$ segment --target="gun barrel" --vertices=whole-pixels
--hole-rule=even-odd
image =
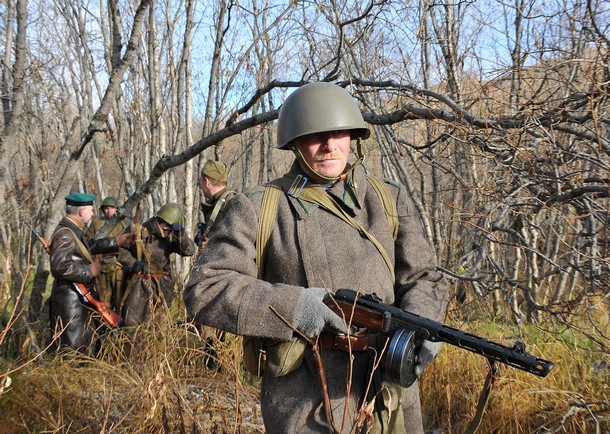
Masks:
[[[525,345],[517,341],[512,348],[448,326],[443,324],[380,302],[379,300],[369,295],[358,295],[354,290],[342,289],[337,291],[334,298],[347,303],[356,304],[377,312],[382,312],[384,322],[381,332],[390,335],[400,329],[406,329],[421,333],[425,339],[436,342],[444,342],[477,354],[482,355],[499,362],[542,377],[546,376],[554,366],[552,362],[539,358],[525,352]]]
[[[39,231],[38,231],[26,220],[24,220],[24,222],[30,229],[34,235],[39,241],[43,246],[43,247],[47,253],[50,253],[50,247],[47,242]]]
[[[439,327],[432,331],[428,340],[445,342],[455,346],[487,357],[510,366],[514,367],[538,376],[544,377],[549,373],[553,366],[552,362],[539,358],[525,352],[525,344],[516,341],[512,348],[445,325],[438,323]]]

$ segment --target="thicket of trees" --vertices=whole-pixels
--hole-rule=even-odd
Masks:
[[[610,39],[610,10],[603,0],[575,1],[402,1],[338,2],[333,0],[288,2],[207,0],[158,1],[3,0],[0,4],[2,58],[0,140],[0,265],[2,302],[18,301],[16,312],[33,322],[40,314],[48,273],[48,260],[22,223],[27,219],[48,237],[63,214],[64,198],[73,188],[123,198],[127,215],[139,204],[143,219],[168,200],[184,204],[189,229],[196,225],[199,196],[195,181],[205,158],[221,158],[232,167],[230,183],[240,191],[280,175],[291,157],[274,150],[274,121],[284,97],[295,87],[316,80],[332,81],[347,87],[360,104],[374,134],[364,145],[370,172],[405,183],[425,217],[426,230],[437,249],[442,268],[455,283],[459,299],[485,298],[496,313],[509,314],[514,321],[533,321],[546,314],[568,324],[575,315],[590,319],[600,349],[607,352],[606,326],[610,283]],[[33,277],[32,263],[37,267],[32,295],[20,297],[25,281]],[[185,274],[189,263],[177,264]]]

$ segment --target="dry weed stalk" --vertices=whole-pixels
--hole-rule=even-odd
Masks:
[[[326,373],[323,365],[318,338],[311,339],[302,334],[298,329],[288,321],[272,306],[269,306],[271,310],[289,327],[302,338],[310,344],[312,348],[315,362],[320,383],[321,391],[330,434],[336,434],[343,433],[349,416],[348,409],[350,408],[349,401],[353,375],[353,362],[349,363],[346,391],[346,402],[344,406],[341,425],[339,429],[335,425],[326,379]],[[373,413],[377,396],[374,396],[370,402],[363,401],[352,418],[352,426],[349,432],[350,434],[359,433],[368,433],[373,425],[374,416]],[[379,368],[380,361],[382,356],[386,350],[388,342],[386,342],[382,351],[378,358],[376,355],[368,380],[364,396],[368,396],[372,385],[375,373]],[[352,316],[347,319],[343,313],[342,317],[348,338],[351,334],[353,317],[355,309],[352,309]],[[348,353],[351,361],[353,359],[351,341],[348,339]],[[382,389],[379,393],[383,393]]]

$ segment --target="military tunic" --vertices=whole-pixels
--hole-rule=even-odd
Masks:
[[[124,272],[123,268],[118,261],[117,254],[109,254],[102,257],[102,264],[100,276],[98,278],[100,295],[106,306],[111,307],[114,311],[118,312],[120,307],[120,301],[122,297]],[[96,235],[106,223],[109,219],[105,216],[93,218],[86,232],[87,238],[97,238]],[[107,236],[116,236],[122,233],[129,225],[128,219],[122,219],[111,229]]]
[[[376,293],[383,301],[437,321],[443,319],[447,303],[447,282],[437,270],[435,254],[423,232],[419,214],[403,185],[389,186],[397,204],[399,226],[396,242],[393,237],[381,199],[367,181],[362,167],[354,170],[357,200],[352,200],[344,182],[338,182],[327,190],[365,228],[381,243],[394,263],[395,283],[382,256],[374,245],[346,223],[323,209],[306,205],[296,197],[281,194],[276,219],[267,248],[262,279],[257,278],[256,249],[255,243],[264,188],[258,187],[250,194],[237,194],[222,226],[210,239],[208,247],[194,268],[183,294],[187,311],[197,322],[226,330],[239,335],[266,337],[285,341],[293,338],[293,331],[272,311],[271,306],[288,322],[294,323],[301,293],[311,287],[360,289],[364,293]],[[295,371],[280,378],[262,374],[261,407],[266,430],[270,433],[328,432],[321,393],[312,353],[308,347],[303,364]],[[322,355],[335,422],[341,425],[345,405],[350,359],[348,352],[323,350]],[[369,352],[358,352],[354,354],[346,433],[350,430],[357,408],[365,399],[371,356]],[[406,426],[409,432],[423,432],[418,387],[416,382],[405,393]],[[400,402],[393,402],[394,418],[400,418]],[[289,173],[303,174],[296,162]]]
[[[210,235],[213,230],[217,230],[221,225],[225,215],[229,208],[234,195],[235,195],[235,191],[227,187],[226,187],[215,194],[213,198],[209,199],[204,198],[204,202],[200,203],[200,208],[204,216],[204,223],[198,223],[198,233],[195,239],[196,244],[200,247],[200,253],[202,252]],[[214,216],[215,211],[216,209],[216,215]]]

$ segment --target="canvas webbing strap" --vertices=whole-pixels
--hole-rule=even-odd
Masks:
[[[158,274],[162,274],[163,270],[154,262],[152,260],[151,255],[146,246],[146,241],[142,234],[144,231],[148,232],[148,230],[139,224],[134,224],[134,229],[137,235],[135,244],[136,246],[136,260],[141,261],[143,256],[153,273]]]
[[[209,218],[206,222],[206,228],[203,234],[203,238],[206,238],[214,223],[218,215],[223,208],[226,202],[229,198],[235,194],[235,192],[231,190],[225,190],[218,199],[215,204]]]
[[[301,191],[299,195],[300,199],[316,204],[330,212],[343,220],[372,242],[384,259],[392,277],[393,283],[395,278],[393,263],[387,252],[380,242],[342,208],[328,193],[318,186],[305,186]]]
[[[266,186],[263,198],[259,220],[257,239],[257,262],[259,277],[262,275],[265,250],[269,240],[275,219],[282,183],[293,184],[292,180],[285,177],[273,181]],[[357,221],[347,214],[336,201],[320,187],[303,185],[298,194],[299,199],[314,203],[327,210],[348,223],[373,243],[383,257],[394,281],[394,266],[386,250],[376,238],[362,227]],[[382,202],[393,235],[395,240],[398,230],[398,223],[396,205],[390,192],[384,181],[368,175],[367,178],[380,198]]]
[[[264,256],[267,244],[268,244],[277,212],[279,197],[281,191],[280,180],[274,180],[267,185],[263,196],[259,220],[256,245],[257,255],[256,261],[258,269],[258,277],[262,278],[264,266]]]
[[[395,201],[385,182],[381,179],[370,175],[366,175],[366,178],[378,195],[382,202],[394,240],[397,240],[398,230],[398,213]]]

